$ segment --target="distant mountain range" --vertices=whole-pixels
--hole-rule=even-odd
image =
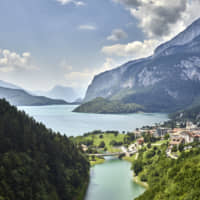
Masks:
[[[13,105],[20,106],[28,106],[45,105],[53,105],[68,104],[67,102],[63,100],[53,99],[48,98],[43,96],[35,96],[31,95],[25,91],[20,89],[15,89],[0,87],[0,99],[4,98],[8,101]]]
[[[47,92],[38,92],[26,91],[22,88],[21,87],[11,83],[4,81],[0,80],[0,98],[4,98],[8,100],[11,104],[19,106],[20,105],[28,106],[41,105],[49,105],[70,104],[79,104],[82,100],[77,98],[77,96],[75,92],[72,88],[60,86],[56,86],[51,90]]]
[[[8,88],[13,89],[23,89],[21,87],[8,82],[0,80],[0,87]]]
[[[73,88],[69,87],[61,86],[58,85],[56,86],[50,90],[48,91],[36,91],[35,94],[45,96],[51,98],[62,99],[69,102],[73,102],[77,100],[78,99],[78,95],[76,93]]]
[[[150,112],[173,112],[188,107],[198,100],[200,96],[200,19],[198,19],[181,33],[171,40],[161,45],[155,50],[154,54],[150,57],[129,62],[117,68],[100,74],[95,76],[91,84],[88,88],[84,101],[85,102],[91,101],[97,97],[102,97],[107,99],[120,101],[125,104],[130,103],[135,103],[140,105],[145,108],[145,111]]]

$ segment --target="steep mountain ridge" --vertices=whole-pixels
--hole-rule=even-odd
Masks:
[[[186,44],[190,42],[196,38],[196,37],[200,35],[200,19],[198,19],[195,21],[183,31],[180,33],[175,37],[171,40],[163,44],[162,44],[156,48],[154,53],[156,56],[163,52],[165,50],[173,46],[181,46]]]
[[[194,102],[200,95],[200,19],[198,19],[184,31],[168,42],[160,46],[155,50],[155,54],[150,57],[134,61],[131,61],[113,70],[108,71],[95,76],[92,82],[89,86],[85,97],[85,101],[89,101],[97,97],[101,97],[110,99],[119,100],[125,103],[134,103],[139,104],[145,107],[146,111],[157,112],[169,112],[178,110],[188,106]]]

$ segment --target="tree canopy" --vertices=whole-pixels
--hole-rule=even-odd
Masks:
[[[59,133],[55,133],[51,130],[46,128],[43,124],[37,123],[34,119],[29,117],[23,112],[17,110],[17,108],[12,106],[4,100],[0,100],[0,199],[9,200],[67,200],[76,199],[82,187],[88,180],[89,166],[87,159],[81,151],[65,136],[60,135]]]

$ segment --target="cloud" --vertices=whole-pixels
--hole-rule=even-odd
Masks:
[[[5,50],[0,49],[0,71],[3,72],[10,72],[19,69],[24,69],[28,70],[37,69],[36,67],[32,65],[30,61],[31,55],[29,52],[25,52],[21,55],[15,52],[9,51],[11,50],[3,49]]]
[[[132,8],[137,7],[140,5],[141,5],[141,0],[112,0],[115,2],[123,4],[129,7],[134,7]]]
[[[169,1],[163,0],[115,0],[114,1],[122,4],[125,5],[132,15],[139,20],[139,25],[143,30],[149,37],[160,37],[168,35],[171,30],[171,25],[175,24],[181,19],[182,15],[186,10],[188,1],[186,0],[171,0]]]
[[[74,1],[74,4],[77,6],[85,6],[87,4],[81,1]]]
[[[130,12],[132,16],[138,20],[138,25],[142,30],[145,34],[145,41],[134,41],[127,44],[117,44],[110,46],[106,46],[101,49],[105,54],[119,56],[137,58],[144,57],[152,54],[154,49],[160,44],[168,40],[169,40],[182,31],[190,24],[195,20],[200,17],[200,0],[172,0],[168,1],[164,0],[112,0],[115,2],[124,5],[126,9]]]
[[[114,29],[111,34],[111,35],[107,37],[107,40],[116,41],[121,40],[119,39],[124,39],[128,37],[127,33],[125,32],[121,29]]]
[[[100,74],[99,73],[113,69],[117,64],[114,60],[115,59],[113,59],[109,57],[108,56],[105,60],[105,61],[102,66],[102,67],[99,68],[96,72],[96,74]]]
[[[155,40],[145,40],[144,42],[136,41],[126,44],[117,44],[109,46],[105,46],[102,48],[102,52],[106,54],[106,55],[113,56],[130,57],[135,59],[143,57],[149,56],[153,53],[154,49],[159,43],[159,41]]]
[[[77,6],[85,6],[86,5],[85,2],[81,1],[69,0],[57,0],[57,2],[58,2],[62,5],[66,5],[70,3],[72,3],[76,5]]]
[[[172,0],[168,1],[164,0],[112,0],[125,6],[126,8],[131,14],[134,17],[139,20],[139,27],[141,28],[148,38],[157,38],[162,39],[169,38],[169,36],[173,36],[181,31],[185,28],[196,19],[200,16],[199,10],[200,6],[199,0]]]
[[[89,71],[85,70],[86,71],[80,72],[76,71],[68,73],[65,74],[65,77],[68,82],[70,85],[75,87],[81,84],[80,83],[80,82],[84,84],[86,82],[90,79],[91,75]]]
[[[94,76],[100,73],[111,69],[118,65],[117,64],[113,59],[108,57],[109,58],[106,58],[104,63],[100,66],[92,69],[90,68],[86,68],[81,71],[80,69],[78,70],[74,70],[74,68],[70,65],[64,65],[67,66],[71,66],[69,67],[65,67],[65,73],[64,75],[66,82],[67,85],[73,87],[80,87],[80,83],[81,83],[81,87],[83,87],[87,88],[88,84],[90,83]],[[61,66],[62,68],[64,67],[62,66]]]
[[[83,30],[88,30],[93,31],[97,29],[96,26],[87,24],[83,24],[85,25],[80,25],[78,28],[78,29]]]

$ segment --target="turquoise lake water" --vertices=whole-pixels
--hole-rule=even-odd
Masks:
[[[21,107],[17,107],[21,110],[23,110],[28,114],[33,117],[38,121],[43,122],[48,128],[52,128],[54,131],[58,131],[69,136],[74,136],[81,135],[84,133],[95,130],[111,130],[128,131],[132,131],[145,125],[152,125],[155,123],[162,122],[168,119],[166,114],[155,113],[151,114],[151,113],[127,114],[116,114],[118,115],[110,114],[97,114],[75,113],[71,111],[77,106],[71,105],[56,105],[54,106],[38,106],[26,107],[28,106]]]
[[[87,193],[86,194],[85,200],[132,200],[142,194],[145,190],[144,188],[134,182],[133,181],[133,171],[131,171],[131,163],[116,158],[112,158],[108,157],[110,158],[105,158],[107,159],[105,163],[97,165],[91,168],[90,177],[90,182]]]

